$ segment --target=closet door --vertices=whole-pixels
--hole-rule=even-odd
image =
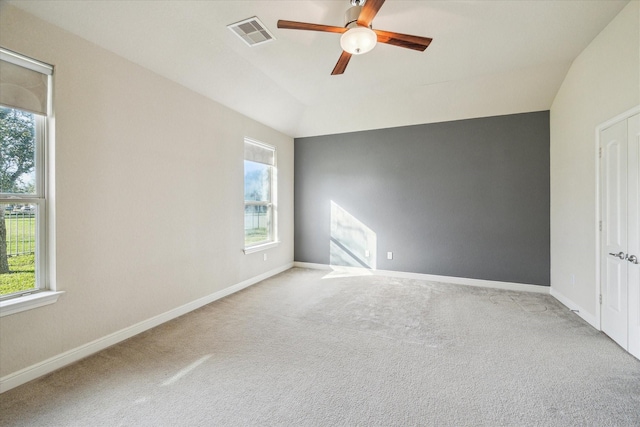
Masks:
[[[626,259],[627,251],[627,195],[627,157],[628,153],[627,120],[617,123],[601,131],[600,137],[601,151],[602,226],[601,279],[601,329],[623,348],[628,349],[628,263]]]
[[[601,207],[602,231],[601,242],[601,330],[636,357],[640,358],[640,158],[640,113],[604,129],[600,132],[601,156],[600,170],[602,194]]]
[[[629,314],[628,351],[640,360],[640,259],[640,214],[640,113],[636,115],[628,119],[628,227],[628,280]]]

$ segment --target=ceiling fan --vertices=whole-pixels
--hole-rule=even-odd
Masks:
[[[284,20],[280,20],[276,23],[278,28],[316,31],[338,33],[342,34],[340,43],[343,51],[331,74],[334,75],[343,74],[352,56],[365,53],[373,49],[377,42],[383,43],[419,51],[424,51],[433,40],[429,38],[380,30],[372,29],[371,25],[374,18],[386,0],[350,0],[351,6],[345,14],[345,27],[340,27]]]

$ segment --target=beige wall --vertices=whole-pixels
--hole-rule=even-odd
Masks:
[[[640,103],[640,2],[632,1],[620,13],[590,44],[574,61],[552,105],[550,118],[551,138],[551,277],[552,291],[567,299],[576,306],[587,320],[596,321],[596,211],[597,207],[596,186],[597,175],[595,129],[600,124]],[[576,277],[573,285],[571,275]]]
[[[3,3],[0,12],[0,45],[54,65],[55,118],[56,270],[57,289],[66,292],[56,304],[4,317],[0,321],[0,376],[6,375],[271,270],[293,262],[293,139],[255,122],[208,99],[90,43],[39,20]],[[278,147],[279,232],[282,243],[268,252],[268,260],[263,262],[263,253],[243,255],[243,140],[246,135]]]

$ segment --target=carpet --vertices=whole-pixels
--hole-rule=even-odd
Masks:
[[[640,426],[640,362],[548,295],[463,286],[417,280],[371,276],[336,277],[326,271],[295,268],[139,335],[67,367],[0,395],[0,424],[4,426],[540,426]]]

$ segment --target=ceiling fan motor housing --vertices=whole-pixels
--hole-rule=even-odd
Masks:
[[[350,8],[345,12],[345,28],[354,28],[358,26],[357,21],[362,9],[362,6],[354,6]],[[369,27],[371,28],[371,24]]]

